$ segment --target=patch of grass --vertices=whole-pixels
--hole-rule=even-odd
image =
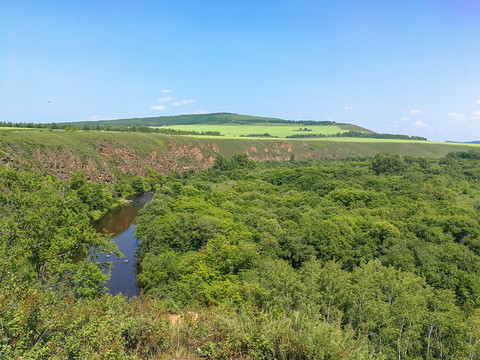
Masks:
[[[5,131],[20,130],[22,131],[27,130],[39,130],[37,129],[31,128],[27,128],[11,127],[0,127],[0,131],[5,130]]]
[[[366,133],[374,133],[374,132],[368,129],[361,127],[357,125],[351,124],[338,124],[338,126],[342,129],[346,131],[356,131]]]

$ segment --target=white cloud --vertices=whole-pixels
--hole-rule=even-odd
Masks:
[[[476,103],[479,104],[480,104],[480,100],[477,100]]]
[[[401,121],[408,121],[411,119],[407,117],[402,117],[398,119]]]
[[[161,102],[167,102],[173,99],[171,98],[173,97],[163,97],[165,98],[160,98],[156,101]]]
[[[468,114],[456,112],[452,112],[448,113],[448,122],[446,122],[442,128],[442,130],[438,130],[446,140],[455,140],[464,141],[479,140],[478,136],[480,128],[480,110],[476,110]]]
[[[447,114],[452,120],[453,122],[460,123],[464,123],[467,119],[465,115],[461,113],[453,112]]]
[[[412,126],[417,127],[427,127],[429,126],[421,121],[415,121],[412,125]]]
[[[475,111],[474,110],[473,115],[470,120],[473,121],[480,121],[480,111]]]
[[[195,101],[191,99],[185,99],[187,100],[183,100],[172,103],[172,105],[177,106],[185,105],[190,103],[194,103]]]
[[[354,107],[352,106],[345,106],[345,108],[344,109],[348,111],[350,111],[354,110]]]
[[[93,115],[89,116],[86,120],[87,121],[94,121],[103,120],[104,118],[104,117],[97,115]]]
[[[92,115],[87,118],[82,120],[83,121],[90,121],[107,120],[112,120],[117,119],[122,117],[120,115],[110,116]]]
[[[173,90],[168,89],[164,89],[160,91],[163,93],[173,93]]]
[[[194,112],[188,113],[183,113],[183,115],[201,114],[207,114],[211,113],[210,111],[200,110],[195,110]]]
[[[423,112],[419,109],[416,109],[408,111],[412,114],[419,114]]]
[[[151,109],[154,110],[165,110],[165,106],[161,105],[156,105],[158,106],[152,106]]]

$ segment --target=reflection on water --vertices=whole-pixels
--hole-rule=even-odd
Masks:
[[[110,279],[105,285],[111,294],[115,295],[120,293],[129,297],[138,295],[139,293],[136,282],[135,274],[136,270],[135,265],[135,251],[138,246],[138,243],[134,235],[134,231],[135,227],[133,222],[139,210],[149,201],[153,198],[154,192],[148,192],[138,197],[133,198],[131,203],[116,208],[108,213],[97,222],[95,226],[98,231],[103,231],[112,234],[112,239],[116,244],[124,257],[120,258],[113,254],[109,258],[107,254],[100,254],[99,261],[110,261],[113,266]]]

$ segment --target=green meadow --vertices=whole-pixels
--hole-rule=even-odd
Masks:
[[[245,136],[253,134],[265,134],[267,133],[274,137],[283,138],[287,136],[298,134],[308,134],[331,135],[339,133],[343,133],[347,131],[338,126],[332,125],[317,125],[309,126],[301,124],[294,125],[258,123],[258,124],[239,125],[219,124],[204,124],[182,125],[162,126],[161,129],[171,129],[183,131],[210,132],[217,132],[226,137],[234,137]],[[306,128],[312,131],[294,131]]]
[[[7,130],[7,131],[16,130],[23,130],[21,131],[28,130],[37,130],[33,128],[29,128],[13,127],[0,127],[0,131]]]

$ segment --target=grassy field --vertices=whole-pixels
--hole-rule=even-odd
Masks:
[[[177,125],[160,127],[163,129],[172,129],[184,131],[188,131],[207,132],[207,131],[218,132],[226,137],[238,137],[241,135],[245,136],[252,134],[263,134],[267,133],[278,138],[285,138],[286,136],[298,134],[313,134],[330,135],[338,133],[342,133],[347,131],[338,126],[306,126],[278,124],[273,124],[257,123],[259,124],[239,125],[206,124],[192,125]],[[301,128],[306,128],[312,131],[293,131]]]
[[[12,127],[0,127],[0,131],[5,130],[33,130],[37,130],[39,129],[32,128],[28,128]]]

